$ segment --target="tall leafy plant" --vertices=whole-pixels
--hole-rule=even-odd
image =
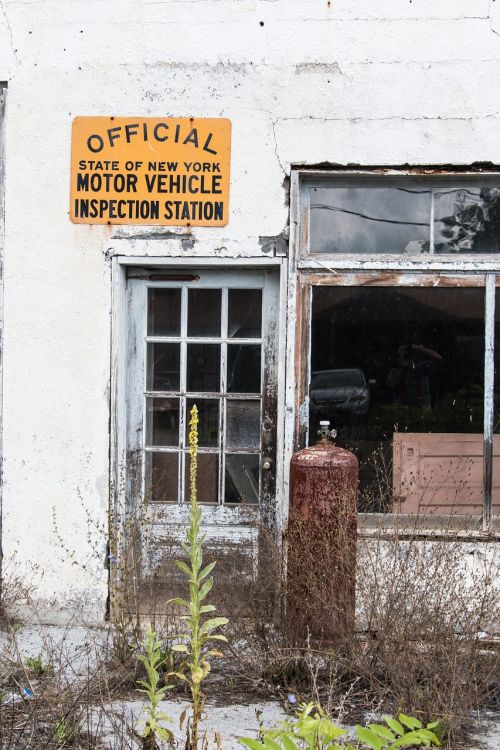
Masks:
[[[196,404],[190,410],[189,435],[190,465],[190,513],[185,542],[181,544],[187,556],[187,562],[176,560],[176,566],[185,576],[188,582],[188,598],[177,598],[170,601],[188,612],[180,618],[186,623],[186,631],[178,635],[178,641],[171,650],[185,654],[185,668],[174,675],[188,684],[192,700],[192,710],[188,726],[187,747],[197,750],[199,741],[199,728],[203,715],[205,697],[202,689],[203,683],[210,670],[211,657],[223,655],[213,645],[213,641],[226,641],[225,636],[215,631],[228,622],[227,618],[212,616],[216,609],[214,605],[205,602],[214,585],[211,574],[217,562],[203,566],[203,544],[205,537],[201,532],[202,511],[198,503],[197,494],[198,416]]]

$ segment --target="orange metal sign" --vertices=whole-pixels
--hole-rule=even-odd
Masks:
[[[191,226],[223,226],[228,223],[230,168],[231,122],[227,119],[165,118],[76,117],[73,122],[71,166],[71,194],[70,217],[74,223],[95,224],[121,224]]]

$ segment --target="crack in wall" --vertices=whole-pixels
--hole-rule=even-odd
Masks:
[[[4,2],[4,0],[0,0],[0,10],[5,20],[5,23],[8,31],[12,53],[18,66],[21,63],[17,54],[17,50],[14,46],[13,33],[12,29],[6,8]]]
[[[491,12],[492,2],[495,2],[495,0],[489,0],[488,9],[488,13],[487,18],[489,21],[489,27],[492,33],[496,35],[496,36],[500,36],[500,32],[496,31],[493,27],[493,20],[491,17]]]
[[[278,148],[276,132],[275,128],[280,118],[275,119],[277,120],[271,120],[272,129],[274,144],[274,152],[279,165],[285,177],[289,175],[288,174],[282,162],[278,152]]]
[[[453,122],[459,121],[468,122],[487,120],[492,119],[496,120],[500,119],[500,114],[496,113],[492,114],[472,116],[444,116],[440,115],[434,116],[427,116],[423,115],[407,117],[398,115],[382,117],[324,117],[313,115],[306,115],[294,117],[290,117],[278,118],[273,122],[273,126],[280,122],[289,122],[307,120],[322,122],[347,122],[351,124],[370,122],[399,121],[406,122],[434,121]]]

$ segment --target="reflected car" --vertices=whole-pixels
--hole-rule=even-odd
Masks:
[[[310,403],[311,409],[316,417],[322,416],[327,417],[334,413],[341,413],[357,417],[365,417],[368,413],[370,405],[370,389],[363,372],[359,367],[350,369],[339,369],[316,371],[311,374]]]

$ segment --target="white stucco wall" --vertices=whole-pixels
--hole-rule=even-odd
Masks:
[[[4,470],[4,551],[7,561],[13,557],[36,585],[38,599],[64,605],[70,595],[85,593],[92,616],[103,618],[106,590],[104,538],[95,533],[97,555],[87,539],[87,515],[105,527],[108,499],[110,305],[110,269],[104,251],[112,236],[129,236],[142,229],[71,225],[68,218],[71,121],[78,115],[229,117],[233,124],[230,223],[222,229],[196,229],[194,253],[259,255],[259,236],[279,235],[288,221],[287,193],[282,183],[292,164],[468,164],[475,161],[500,162],[500,140],[496,135],[500,121],[500,2],[471,0],[207,0],[0,0],[0,79],[8,82],[6,122],[6,176],[3,434]],[[54,535],[52,507],[64,541],[75,557],[62,550]],[[163,254],[160,241],[147,251]],[[134,252],[124,239],[123,252]]]

